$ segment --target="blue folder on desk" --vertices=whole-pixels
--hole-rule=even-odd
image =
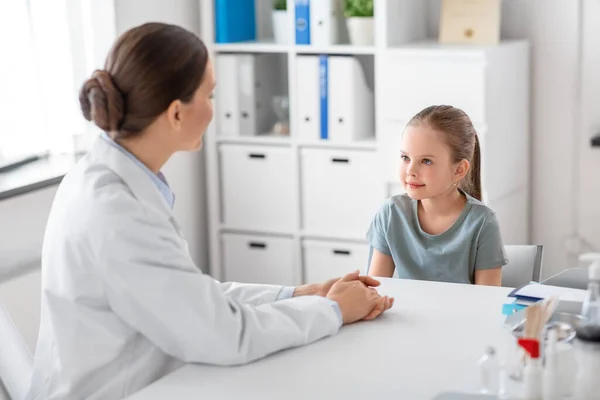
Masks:
[[[557,297],[562,305],[572,308],[580,308],[585,298],[587,292],[585,290],[548,285],[533,282],[528,285],[513,290],[508,296],[503,306],[503,314],[509,315],[539,301],[552,297]]]

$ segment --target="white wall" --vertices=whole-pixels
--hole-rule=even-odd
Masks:
[[[600,73],[600,5],[600,1],[594,0],[583,1],[584,37],[582,49],[582,60],[581,123],[579,145],[577,156],[580,160],[577,175],[579,177],[577,195],[579,199],[578,215],[577,217],[579,224],[578,234],[583,240],[580,251],[600,250],[600,180],[597,175],[600,170],[600,148],[590,148],[590,138],[600,133]]]

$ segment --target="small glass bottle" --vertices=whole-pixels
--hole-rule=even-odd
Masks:
[[[496,351],[494,347],[490,346],[486,348],[485,353],[479,361],[480,379],[480,393],[485,394],[497,395],[499,388],[499,378],[500,372],[499,363]]]
[[[577,363],[577,377],[575,385],[575,391],[574,400],[600,400],[600,325],[588,325],[577,327],[575,344]]]

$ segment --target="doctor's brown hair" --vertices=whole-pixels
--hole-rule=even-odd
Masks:
[[[468,115],[460,109],[446,105],[439,105],[425,108],[413,117],[406,126],[412,126],[425,125],[439,133],[450,149],[453,162],[458,162],[464,159],[470,162],[471,167],[466,177],[461,182],[459,187],[467,193],[478,200],[482,201],[481,184],[481,163],[480,146],[478,136]]]
[[[103,70],[96,70],[82,86],[79,95],[80,106],[84,117],[108,133],[115,139],[123,139],[138,135],[169,107],[172,102],[178,99],[185,103],[190,102],[202,81],[208,61],[208,52],[204,43],[194,34],[178,26],[160,23],[148,23],[131,29],[119,37],[109,53]]]

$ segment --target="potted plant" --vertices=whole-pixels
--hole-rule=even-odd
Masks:
[[[373,6],[373,0],[344,0],[344,12],[346,19],[347,27],[351,45],[372,46],[374,43],[374,29]]]
[[[289,36],[289,30],[287,7],[287,0],[273,0],[272,22],[274,35],[275,43],[282,44],[289,44],[288,38]]]

